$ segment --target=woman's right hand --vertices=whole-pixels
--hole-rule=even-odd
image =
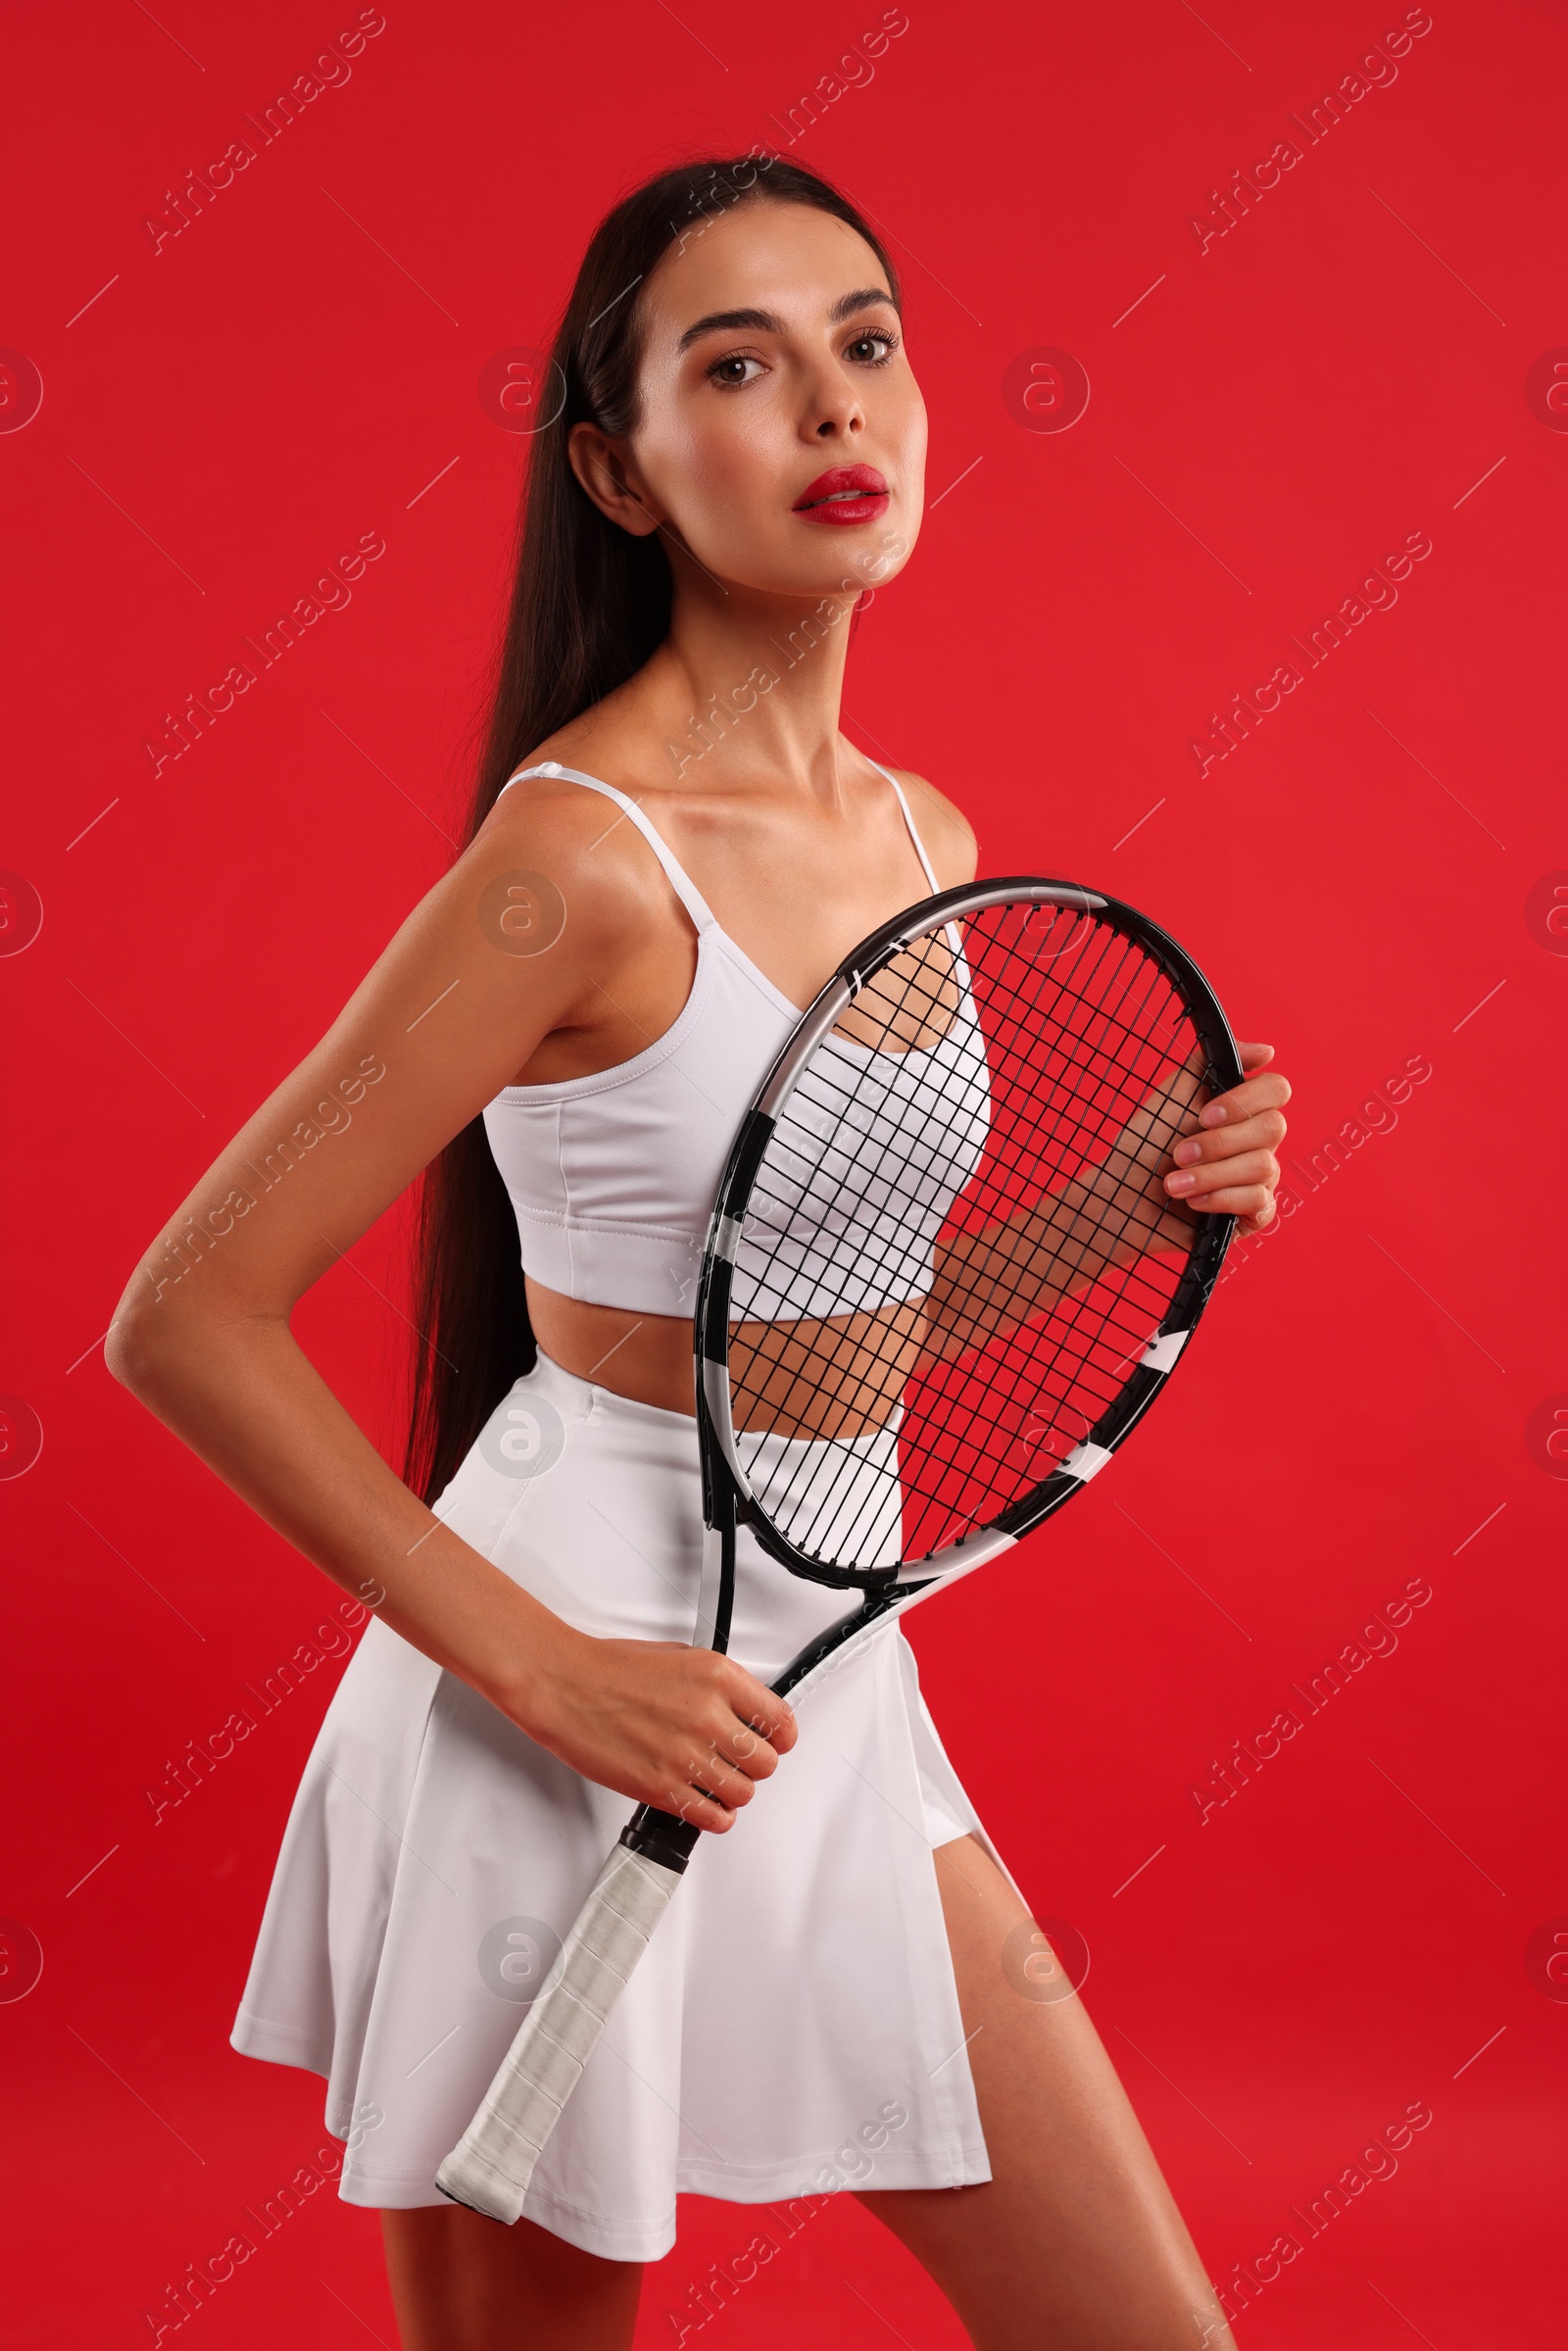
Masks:
[[[796,1742],[794,1710],[732,1658],[682,1643],[594,1638],[565,1627],[543,1668],[530,1675],[525,1695],[503,1707],[526,1734],[587,1779],[713,1832],[728,1831],[739,1811]]]

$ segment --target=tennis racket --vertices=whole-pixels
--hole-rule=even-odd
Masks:
[[[1063,882],[1011,877],[954,889],[922,901],[860,944],[817,996],[773,1065],[736,1138],[710,1219],[695,1316],[705,1532],[697,1644],[728,1648],[738,1522],[780,1568],[855,1595],[855,1605],[803,1650],[770,1687],[784,1696],[889,1620],[1001,1555],[1083,1490],[1160,1394],[1210,1295],[1235,1219],[1180,1209],[1161,1189],[1174,1143],[1196,1129],[1202,1102],[1243,1079],[1226,1016],[1192,959],[1160,928],[1126,905]],[[535,2164],[692,1854],[700,1832],[676,1816],[643,1804],[616,1844],[467,2131],[435,2175],[445,2195],[508,2224],[517,2220]]]

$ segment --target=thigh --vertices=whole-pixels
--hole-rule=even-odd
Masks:
[[[381,2214],[386,2266],[403,2351],[629,2351],[635,2325],[643,2265],[601,2259],[523,2219],[509,2228],[457,2204],[385,2211]]]
[[[978,1840],[967,1837],[938,1848],[935,1858],[992,2180],[955,2190],[867,2191],[860,2199],[913,2253],[951,2299],[980,2351],[1218,2351],[1233,2341],[1199,2256],[1100,2037],[1041,1935],[1032,1973],[1049,1986],[1055,1968],[1063,1996],[1040,1998],[1015,1988],[1003,1965],[1003,1946],[1029,1916]]]

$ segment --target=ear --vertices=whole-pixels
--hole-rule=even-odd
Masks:
[[[578,482],[600,511],[618,526],[637,538],[649,535],[660,526],[661,517],[651,495],[636,469],[617,445],[596,425],[585,421],[573,425],[568,436],[568,458]]]

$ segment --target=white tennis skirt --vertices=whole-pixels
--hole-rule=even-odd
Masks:
[[[951,2187],[990,2179],[931,1853],[938,1844],[982,1830],[920,1697],[913,1652],[895,1622],[873,1633],[799,1691],[799,1742],[726,1834],[702,1837],[683,1881],[533,2176],[524,2216],[601,2257],[653,2261],[672,2245],[678,2192],[755,2204],[848,2187]],[[328,1708],[290,1811],[231,2044],[242,2053],[324,2075],[327,2130],[348,2142],[338,2194],[356,2205],[395,2208],[444,2204],[433,2175],[466,2126],[633,1804],[558,1761],[480,1695],[372,1617]],[[690,1641],[698,1599],[703,1516],[695,1421],[584,1383],[545,1357],[503,1399],[436,1506],[441,1519],[561,1617],[594,1636]],[[855,1601],[847,1594],[789,1576],[741,1529],[731,1653],[765,1681]]]

